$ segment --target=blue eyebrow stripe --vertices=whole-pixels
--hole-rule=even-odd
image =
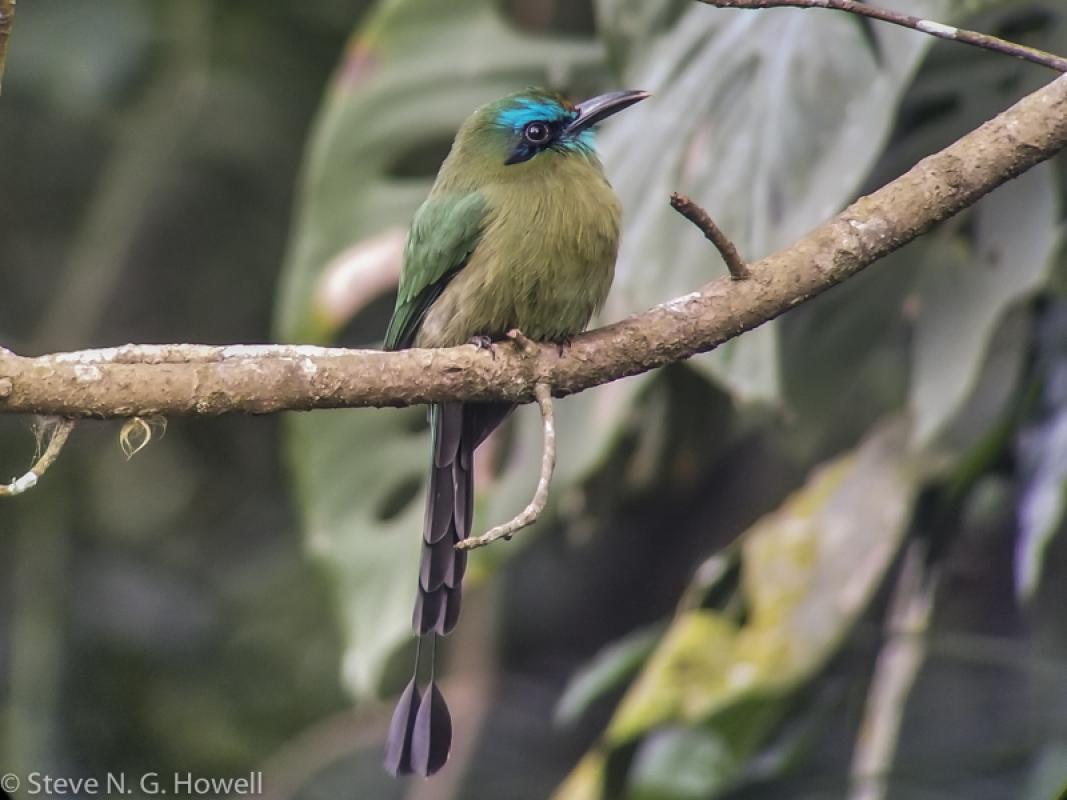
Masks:
[[[516,130],[521,130],[528,124],[535,121],[558,122],[567,121],[573,118],[574,114],[556,103],[534,101],[530,100],[503,110],[497,117],[497,123],[502,126]]]

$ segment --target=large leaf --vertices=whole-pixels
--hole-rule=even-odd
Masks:
[[[792,449],[803,456],[835,451],[855,439],[875,420],[907,404],[914,381],[917,351],[914,340],[917,317],[939,318],[938,298],[923,297],[932,274],[943,269],[946,259],[964,257],[981,220],[967,214],[894,253],[873,268],[794,310],[779,321],[783,391],[789,412]],[[864,186],[878,187],[985,121],[1026,92],[1029,79],[1045,80],[1014,60],[998,58],[980,50],[943,42],[934,50],[903,98],[893,140],[872,170]],[[954,383],[935,361],[925,365],[931,379],[943,381],[947,394],[934,396],[931,405],[947,424],[939,443],[966,450],[995,421],[1014,388],[1013,362],[1017,367],[1026,348],[1026,320],[1011,322],[1009,334],[990,340],[949,342],[978,360],[970,367],[951,364],[946,372],[975,369],[972,379]],[[1003,13],[967,24],[990,32],[1040,23],[1049,35],[1065,27],[1065,20],[1023,12],[1021,21]],[[948,301],[963,305],[951,284],[943,294]],[[1008,321],[993,319],[989,332],[1006,326]],[[1027,40],[1054,51],[1055,43]],[[951,340],[958,332],[944,325]]]
[[[657,36],[673,28],[682,14],[690,8],[693,0],[593,0],[596,11],[598,33],[608,46],[613,62],[623,65],[636,62],[638,53],[646,53],[649,48],[655,46]]]
[[[633,797],[712,798],[729,786],[784,713],[789,693],[823,667],[864,609],[894,557],[909,521],[911,506],[924,471],[909,454],[905,426],[896,424],[879,431],[853,452],[818,469],[803,488],[745,533],[741,544],[741,597],[745,610],[743,621],[711,609],[688,609],[677,616],[642,673],[622,701],[599,746],[583,760],[555,796],[560,800],[584,800],[602,797],[609,770],[614,773],[633,751],[628,768]]]
[[[916,420],[918,442],[929,442],[953,420],[977,384],[994,333],[1006,312],[1044,283],[1059,242],[1059,201],[1050,165],[1036,167],[983,199],[974,210],[974,238],[948,231],[936,238],[938,245],[920,275],[917,290],[919,312],[915,328],[910,405]]]
[[[986,337],[967,338],[950,323],[942,324],[940,302],[955,306],[950,314],[981,315],[981,309],[966,309],[961,292],[969,298],[974,287],[956,287],[952,280],[936,280],[948,262],[975,259],[977,229],[990,215],[988,208],[979,216],[970,211],[886,258],[882,263],[780,319],[783,381],[794,452],[805,454],[834,451],[863,433],[873,420],[906,404],[916,409],[917,368],[926,371],[924,414],[940,431],[924,435],[958,451],[970,448],[1001,420],[1005,402],[1013,396],[1018,368],[1025,359],[1030,314],[1018,300],[1026,294],[1025,268],[1019,293],[1012,287],[1003,313],[983,322]],[[934,50],[904,98],[893,142],[879,160],[865,184],[872,187],[884,183],[994,115],[1045,77],[1010,59],[997,58],[978,50],[945,42]],[[1067,42],[1067,19],[1024,13],[1022,21],[1002,12],[967,24],[990,32],[1040,23],[1047,36]],[[947,339],[932,346],[956,348],[958,359],[929,358],[918,350],[915,329],[932,322]],[[1056,51],[1056,41],[1027,39],[1034,44]],[[1043,198],[1021,198],[1025,206]],[[937,296],[925,296],[941,282]],[[962,281],[968,269],[953,272]],[[1014,266],[999,271],[1014,276]],[[1019,198],[1026,190],[1010,188]],[[983,232],[986,242],[995,231]],[[986,243],[986,252],[998,249]]]
[[[639,63],[627,68],[627,84],[651,90],[655,98],[623,116],[603,137],[604,157],[624,204],[627,223],[616,283],[605,314],[613,319],[697,288],[718,272],[717,257],[704,239],[666,205],[672,190],[686,191],[706,208],[749,260],[759,258],[791,242],[844,205],[852,197],[886,141],[898,102],[931,38],[885,26],[875,28],[877,54],[857,21],[845,15],[796,10],[763,11],[718,10],[694,4],[668,33],[658,38]],[[741,397],[777,399],[778,389],[776,329],[773,322],[697,360]],[[947,0],[917,0],[895,5],[922,16],[943,18],[954,5]]]
[[[152,42],[152,7],[134,0],[118,0],[101,4],[65,3],[26,3],[18,9],[16,44],[8,48],[8,67],[6,74],[9,91],[16,88],[34,97],[45,107],[54,107],[74,116],[87,116],[100,113],[118,100],[134,75],[144,72],[144,64]]]
[[[1067,311],[1061,299],[1047,312],[1040,327],[1036,348],[1045,376],[1040,418],[1021,431],[1017,445],[1022,487],[1018,503],[1018,539],[1016,543],[1015,564],[1016,589],[1022,598],[1031,599],[1039,584],[1046,549],[1053,538],[1062,528],[1067,510]]]
[[[783,11],[753,13],[660,1],[602,0],[597,4],[600,27],[615,51],[632,59],[625,69],[624,85],[651,90],[655,97],[627,111],[602,133],[600,147],[607,171],[624,205],[625,227],[614,287],[601,319],[611,321],[698,288],[716,275],[718,256],[702,236],[670,209],[667,199],[674,190],[686,191],[709,210],[747,257],[753,260],[793,241],[850,201],[880,152],[894,122],[896,105],[932,38],[884,26],[876,27],[877,57],[865,32],[847,15]],[[623,416],[652,375],[646,373],[567,400],[560,410],[561,426],[584,432],[580,437],[561,436],[561,486],[587,473],[605,453]],[[740,399],[777,400],[780,392],[777,323],[771,323],[690,362],[708,370]],[[501,492],[493,496],[491,521],[502,521],[535,483],[537,461],[529,455],[540,444],[537,415],[527,414],[519,418],[524,451],[506,470]],[[914,14],[942,18],[959,5],[946,0],[915,0],[894,4]]]
[[[423,197],[457,127],[474,107],[524,85],[567,82],[598,67],[600,49],[588,41],[525,37],[507,25],[489,0],[459,0],[445,4],[427,0],[387,0],[354,37],[330,87],[312,135],[291,243],[278,303],[278,332],[286,340],[329,341],[395,276],[401,231]],[[358,696],[378,689],[388,657],[408,636],[418,560],[418,538],[428,446],[420,411],[359,411],[290,416],[287,447],[310,547],[333,578],[345,639],[344,679]],[[367,338],[379,337],[385,321],[357,317],[355,326]]]
[[[573,723],[592,703],[624,682],[637,672],[652,651],[662,631],[657,627],[647,629],[641,629],[602,649],[585,668],[572,678],[557,705],[555,716],[557,722],[564,725]]]

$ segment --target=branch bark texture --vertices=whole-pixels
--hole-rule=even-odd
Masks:
[[[5,68],[8,44],[14,21],[16,0],[0,0],[0,91],[2,91],[2,84]]]
[[[259,413],[320,408],[405,405],[448,400],[498,400],[530,402],[536,383],[547,383],[559,397],[703,353],[781,314],[855,274],[981,198],[984,194],[1067,147],[1067,77],[1060,77],[934,156],[926,158],[900,178],[859,200],[791,246],[749,266],[752,277],[741,281],[724,278],[628,319],[579,336],[561,354],[555,346],[524,348],[502,343],[489,352],[469,345],[452,349],[387,352],[279,345],[245,346],[166,345],[136,346],[25,358],[0,349],[0,412],[86,417]]]

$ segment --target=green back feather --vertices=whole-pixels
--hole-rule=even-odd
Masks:
[[[404,255],[404,264],[395,309],[387,330],[384,346],[387,351],[410,347],[423,317],[430,306],[440,295],[451,278],[464,266],[480,239],[486,210],[485,197],[479,192],[460,193],[450,192],[429,197],[416,213],[409,233]]]

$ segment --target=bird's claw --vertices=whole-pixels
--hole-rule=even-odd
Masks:
[[[493,360],[496,358],[496,352],[491,337],[484,335],[476,335],[471,338],[468,343],[474,346],[479,350],[488,350]]]

